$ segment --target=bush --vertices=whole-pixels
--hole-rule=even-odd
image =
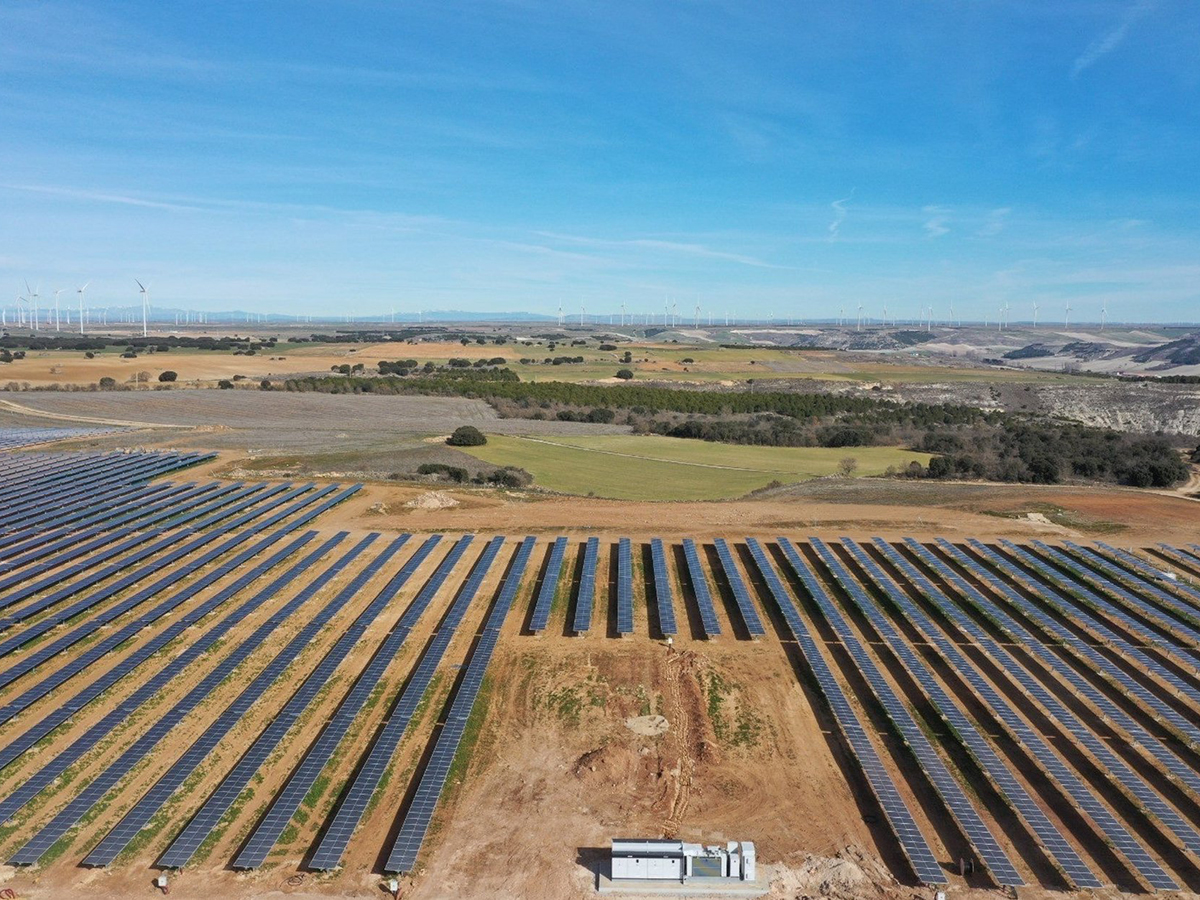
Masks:
[[[928,468],[928,477],[933,478],[946,478],[951,476],[955,469],[955,463],[948,457],[942,456],[938,456],[933,458],[929,461]]]
[[[533,482],[533,476],[527,471],[518,467],[502,467],[490,473],[487,477],[487,481],[503,487],[514,488],[526,487]]]
[[[263,379],[259,385],[260,390],[267,391],[273,390],[272,382],[268,379]]]
[[[218,382],[218,388],[224,390],[234,389],[234,385],[233,381],[227,379],[223,379]]]
[[[616,378],[624,380],[631,380],[635,376],[631,369],[621,369],[616,372]]]
[[[465,425],[457,428],[447,440],[447,444],[454,446],[478,446],[485,445],[487,442],[485,435],[477,428],[469,425]]]
[[[101,390],[112,390],[116,388],[117,384],[116,379],[106,376],[99,379],[98,385]]]
[[[158,381],[164,383],[175,382],[177,379],[177,374],[175,371],[165,370],[158,377]]]
[[[851,477],[857,468],[858,464],[856,457],[845,457],[838,462],[838,473],[843,477]]]
[[[588,413],[586,418],[588,422],[602,424],[608,424],[614,422],[615,414],[613,410],[606,408],[595,408]]]
[[[426,463],[418,466],[417,474],[445,476],[446,480],[464,484],[468,479],[468,473],[465,468],[438,463]]]

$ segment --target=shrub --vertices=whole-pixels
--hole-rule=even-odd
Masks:
[[[444,476],[446,480],[464,484],[468,479],[468,473],[465,468],[438,463],[426,463],[418,466],[417,474]]]
[[[856,457],[845,457],[840,460],[838,464],[838,473],[843,477],[848,477],[852,476],[858,467],[858,463]]]
[[[592,423],[605,424],[613,423],[615,416],[614,411],[610,409],[601,407],[592,409],[587,415],[587,421]]]
[[[469,425],[465,425],[457,428],[447,440],[447,444],[454,446],[480,446],[486,444],[486,438],[478,428]]]
[[[104,376],[99,379],[98,385],[101,390],[112,390],[116,388],[117,384],[116,379],[108,376]]]
[[[616,372],[616,378],[624,380],[631,380],[635,376],[631,369],[621,369]]]
[[[260,390],[269,391],[273,389],[272,382],[268,379],[263,379],[259,385]]]
[[[88,351],[86,352],[85,353],[85,358],[90,359],[94,359],[96,354],[92,351]]]
[[[527,471],[518,467],[502,467],[490,473],[487,477],[487,481],[503,487],[514,488],[526,487],[533,482],[533,476]]]
[[[948,457],[942,456],[938,456],[933,458],[929,461],[928,468],[928,476],[931,478],[946,478],[951,476],[955,469],[955,462]],[[969,471],[969,461],[967,467]]]
[[[164,370],[158,377],[158,381],[163,383],[174,382],[177,380],[177,373],[170,370]]]
[[[218,388],[224,390],[234,389],[234,385],[233,381],[227,379],[223,379],[218,382]]]

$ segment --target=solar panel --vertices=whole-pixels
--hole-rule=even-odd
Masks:
[[[746,585],[737,567],[730,549],[724,538],[717,538],[714,543],[726,579],[748,632],[753,638],[765,635],[765,629],[750,596]]]
[[[219,685],[232,675],[247,658],[267,639],[277,626],[316,594],[348,561],[344,557],[310,581],[294,599],[283,606],[215,666],[208,674],[165,714],[160,717],[112,763],[73,797],[62,810],[14,855],[10,861],[14,865],[33,865],[96,804],[100,802],[146,755],[156,749],[179,722]],[[280,575],[262,590],[269,598],[311,568],[319,559],[346,536],[342,531]],[[35,795],[53,782],[58,775],[52,774],[52,767],[45,767],[20,788]],[[13,796],[5,800],[6,807],[16,802]],[[347,556],[356,555],[353,548]]]
[[[150,821],[157,812],[184,783],[191,774],[283,674],[337,613],[354,597],[360,586],[357,578],[324,605],[288,644],[272,658],[259,673],[204,731],[104,837],[82,862],[86,866],[102,866],[110,864]],[[369,533],[350,552],[362,552],[379,535]]]
[[[589,537],[585,544],[580,581],[572,630],[579,635],[589,630],[591,623],[595,590],[597,561],[599,545],[597,537]]]
[[[534,537],[527,537],[518,550],[500,596],[488,617],[482,636],[471,655],[461,683],[451,703],[443,725],[407,810],[384,867],[385,871],[406,873],[412,871],[474,706],[506,617],[510,609],[534,543]]]
[[[990,655],[1007,677],[1038,702],[1060,726],[1062,733],[1075,739],[1099,761],[1101,769],[1174,834],[1192,852],[1200,852],[1200,836],[1174,809],[1122,760],[1082,721],[1037,680],[1004,648],[956,606],[927,578],[903,557],[883,545],[885,555],[925,597]],[[895,600],[902,613],[930,638],[953,665],[972,664],[900,590],[855,543],[843,538],[843,543],[880,587]]]
[[[1135,554],[1109,545],[1103,542],[1097,542],[1097,546],[1112,558],[1137,571],[1143,579],[1156,586],[1167,584],[1171,589],[1188,597],[1193,601],[1200,602],[1200,591],[1188,584],[1174,578],[1174,574],[1153,565]],[[1194,615],[1200,612],[1192,607],[1189,614]],[[1089,548],[1093,553],[1098,552],[1093,548]]]
[[[346,736],[351,725],[405,642],[424,607],[413,603],[395,625],[359,676],[331,719],[323,729],[247,841],[233,863],[236,868],[253,868],[261,866]],[[382,592],[394,597],[441,539],[433,534],[385,587]]]
[[[260,591],[228,615],[170,661],[59,754],[32,779],[17,789],[0,803],[0,822],[5,821],[49,783],[61,775],[74,761],[97,745],[115,727],[124,721],[189,665],[198,659],[232,628],[269,599],[273,592]],[[113,668],[0,750],[0,766],[5,766],[36,745],[38,741],[128,674],[150,655],[139,652]],[[217,605],[227,597],[236,595],[288,556],[312,540],[316,533],[308,532],[264,561],[241,574],[238,579],[200,608]],[[157,638],[148,646],[155,652],[162,647]],[[160,637],[176,637],[165,632]]]
[[[467,579],[459,589],[450,607],[411,673],[404,689],[372,743],[363,762],[348,787],[308,865],[309,869],[324,870],[337,868],[347,845],[390,764],[401,739],[427,690],[441,660],[503,541],[499,536],[489,542]],[[453,565],[471,540],[471,535],[464,535],[414,602],[414,608],[423,609],[440,588]]]
[[[747,543],[754,561],[767,585],[768,591],[798,644],[804,658],[831,710],[849,746],[915,874],[924,884],[946,884],[947,879],[930,848],[845,694],[783,585],[757,541],[749,539]]]
[[[662,540],[654,537],[651,542],[651,552],[654,580],[656,604],[660,630],[663,635],[671,636],[677,634],[677,626],[674,609],[668,567]]]
[[[537,633],[547,628],[552,605],[557,589],[565,555],[568,545],[567,537],[557,537],[552,546],[542,582],[537,595],[530,623],[530,631]]]
[[[1159,721],[1166,723],[1189,743],[1200,747],[1200,729],[1151,692],[1143,688],[1110,661],[1023,597],[1004,586],[1006,598],[1043,627],[1055,634],[1073,651],[1087,658],[1093,670],[1108,677],[1122,689],[1139,698],[1145,709],[1152,712]],[[1134,662],[1144,671],[1152,673],[1186,696],[1191,690],[1191,686],[1170,669],[1164,666],[1100,622],[1080,618],[1076,609],[1058,600],[1056,595],[1042,584],[986,545],[972,539],[968,542],[976,553],[1016,582],[1024,584],[1044,602],[1061,614],[1099,636],[1108,646]],[[939,546],[961,558],[960,552],[939,540]],[[1029,556],[1030,566],[1035,569],[1043,565],[1036,557]]]
[[[704,634],[708,639],[721,634],[721,626],[716,614],[709,585],[701,563],[695,542],[690,538],[684,540],[683,545],[687,570],[693,593],[696,599]]]
[[[333,646],[312,668],[299,687],[241,757],[238,762],[158,860],[159,867],[182,868],[193,856],[264,764],[309,707],[366,632],[368,628],[394,597],[394,591],[381,590],[341,634]],[[373,579],[408,540],[408,535],[402,535],[391,543],[342,590],[352,599]]]
[[[898,635],[877,607],[822,541],[810,537],[809,542],[833,577],[843,588],[853,604],[859,608],[932,703],[942,718],[959,738],[998,790],[1021,817],[1062,871],[1079,887],[1100,887],[1099,881],[1034,800],[1000,759],[984,736],[943,688],[909,644]],[[810,572],[800,574],[809,568],[789,542],[781,538],[780,543],[789,562],[797,572],[845,644],[841,631],[849,631],[846,622]]]
[[[629,538],[620,538],[618,544],[617,577],[617,635],[626,635],[634,632],[633,609],[632,560],[631,544]]]
[[[1045,648],[1036,637],[1001,608],[984,596],[947,565],[909,537],[905,543],[922,562],[955,588],[962,597],[987,617],[1031,655],[1094,705],[1111,722],[1120,727],[1180,782],[1200,794],[1200,776],[1116,704],[1057,656]],[[925,593],[931,586],[921,582],[923,593],[964,631],[970,634],[983,644],[992,638],[955,608],[941,592]],[[907,574],[907,562],[896,550],[877,537],[873,543]],[[1184,822],[1185,832],[1179,833],[1181,838],[1189,831],[1185,843],[1194,841],[1194,831]],[[995,576],[973,569],[974,573],[990,585]],[[1167,818],[1156,813],[1164,823]]]
[[[1115,565],[1095,550],[1067,541],[1066,545],[1076,559],[1105,576],[1109,589],[1146,611],[1154,610],[1154,619],[1174,631],[1178,630],[1183,640],[1195,643],[1200,640],[1200,633],[1196,630],[1200,622],[1200,612],[1183,600]],[[1152,597],[1171,614],[1183,622],[1177,622],[1143,600],[1146,596]]]

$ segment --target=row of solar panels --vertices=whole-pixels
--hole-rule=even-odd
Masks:
[[[560,536],[553,543],[542,574],[528,628],[536,634],[547,629],[555,598],[570,594],[571,586],[562,577],[569,547],[568,539]],[[714,575],[733,599],[747,633],[756,639],[766,632],[729,547],[725,539],[717,539],[714,545],[719,563],[713,567]],[[571,630],[578,635],[589,631],[593,622],[600,543],[598,537],[590,537],[583,544],[578,562]],[[671,637],[678,633],[671,581],[665,546],[661,539],[655,538],[649,544],[653,592],[659,633]],[[708,580],[694,540],[683,541],[687,582],[696,604],[704,637],[720,636],[721,630]],[[634,633],[634,569],[633,546],[629,538],[619,538],[616,547],[616,634],[625,635]]]
[[[1010,729],[1017,741],[1024,746],[1067,794],[1097,827],[1105,837],[1152,886],[1167,888],[1175,886],[1173,881],[1154,860],[1091,792],[1083,782],[1070,772],[1062,762],[1040,738],[1021,723],[1020,717],[1007,706],[1001,697],[978,676],[965,658],[954,656],[957,652],[951,644],[938,636],[938,633],[929,622],[922,623],[921,615],[913,613],[918,609],[908,601],[904,601],[902,592],[862,550],[849,541],[843,541],[843,546],[861,568],[870,575],[870,579],[887,596],[915,621],[917,627],[929,630],[927,635],[942,653],[946,654],[956,664],[956,671],[961,671],[985,700],[1004,726]],[[1041,554],[1036,556],[1023,548],[1010,545],[1005,548],[1012,557],[1025,563],[1025,568],[1018,568],[1005,557],[981,545],[976,545],[972,548],[984,560],[994,565],[997,570],[1008,575],[1014,583],[1028,582],[1034,572],[1044,579],[1060,587],[1063,593],[1077,599],[1086,598],[1091,608],[1097,609],[1101,615],[1095,616],[1098,624],[1105,613],[1128,615],[1119,611],[1110,601],[1114,598],[1130,602],[1130,589],[1116,582],[1121,581],[1126,582],[1136,590],[1148,593],[1153,597],[1154,591],[1145,591],[1146,585],[1136,583],[1126,577],[1130,572],[1121,575],[1115,581],[1105,577],[1104,568],[1107,563],[1102,564],[1098,559],[1095,568],[1086,568],[1078,564],[1077,560],[1062,551],[1047,547],[1037,547]],[[1076,884],[1083,885],[1098,883],[1095,877],[1072,850],[1070,845],[1040,811],[1036,803],[1026,795],[1022,797],[1019,785],[1008,776],[1009,781],[1006,785],[1005,767],[998,759],[988,759],[988,743],[979,736],[980,744],[973,744],[966,734],[973,729],[969,720],[955,706],[953,701],[944,693],[938,696],[938,689],[927,673],[920,675],[920,660],[913,655],[907,655],[902,661],[914,674],[920,684],[931,693],[935,705],[961,739],[965,742],[972,753],[976,755],[990,778],[1000,787],[1001,791],[1038,837],[1049,854],[1059,863],[1060,867]],[[954,796],[951,783],[947,781],[943,773],[938,771],[935,761],[936,753],[932,756],[919,746],[919,728],[916,732],[909,726],[899,728],[912,747],[919,761],[949,806],[952,814],[963,828],[965,833],[979,852],[982,859],[1003,883],[1020,883],[1013,878],[1019,879],[1011,865],[995,843],[976,815],[973,819],[967,807],[962,806],[963,798]],[[89,862],[101,864],[111,860],[111,856],[106,857],[111,851],[112,857],[135,835],[139,832],[144,824],[179,785],[186,776],[207,753],[207,744],[201,739],[194,754],[196,758],[190,769],[184,764],[182,768],[171,770],[175,774],[164,782],[162,787],[156,787],[144,802],[131,811],[127,817],[128,825],[124,820],[121,826],[100,845],[89,858]],[[1084,738],[1085,745],[1091,742],[1088,749],[1107,766],[1110,772],[1122,785],[1133,796],[1180,839],[1189,849],[1193,849],[1194,832],[1145,782],[1141,781],[1109,753],[1106,760],[1103,745],[1095,742],[1095,736],[1087,732]],[[323,866],[328,867],[336,865],[354,828],[357,824],[375,787],[384,770],[379,768],[379,774],[366,792],[366,801],[360,804],[342,805],[337,812],[344,820],[343,825],[337,832],[345,838],[336,838],[327,850],[325,859],[334,861]],[[894,804],[899,795],[894,796],[879,780],[879,772],[867,771],[868,778],[880,799],[884,809],[897,828],[897,833],[903,843],[907,840],[911,844],[913,840],[910,826],[911,814],[906,821]],[[934,602],[940,591],[926,578],[909,563],[881,542],[877,542],[884,557],[908,578],[911,584],[915,584],[924,596]],[[879,628],[888,640],[888,645],[899,648],[906,647],[905,642],[893,631],[888,633],[889,626],[877,609],[872,610],[870,598],[859,588],[849,591],[850,597],[858,603],[874,627]],[[751,540],[748,544],[752,558],[771,594],[778,604],[780,597],[784,597],[782,585],[770,569],[770,564],[758,543]],[[1025,680],[1022,684],[1023,688],[1031,693],[1045,706],[1052,708],[1052,714],[1061,721],[1065,721],[1072,733],[1081,734],[1082,723],[1069,721],[1070,714],[1063,708],[1053,709],[1056,701],[1043,691],[1039,694],[1036,682]],[[816,549],[822,562],[830,571],[839,584],[853,584],[854,580],[828,548],[815,539],[812,543]],[[1147,750],[1154,755],[1156,759],[1173,759],[1177,761],[1166,767],[1186,785],[1193,787],[1186,776],[1189,770],[1185,763],[1177,757],[1172,755],[1169,748],[1160,742],[1151,740],[1156,746],[1147,746]],[[397,728],[392,728],[392,737],[375,743],[380,749],[377,755],[373,747],[372,756],[378,755],[382,760],[383,768],[390,762],[395,746],[407,725],[408,719],[401,709],[403,724]],[[189,825],[188,840],[181,835],[178,849],[173,845],[166,858],[177,859],[191,858],[189,852],[186,857],[180,857],[191,847],[193,852],[198,843],[190,840],[202,831],[199,841],[203,840],[211,830],[203,831],[203,819],[194,829]],[[904,846],[916,869],[923,879],[936,881],[938,876],[930,871],[926,865],[929,860],[919,845]],[[42,841],[50,840],[50,844],[44,844],[47,848],[78,820],[78,816],[86,814],[92,803],[81,811],[75,810],[78,814],[74,820],[70,821],[71,809],[65,810],[55,821],[65,816],[64,821],[57,824],[58,834],[54,833],[53,823],[47,827],[52,829]],[[661,542],[651,544],[652,561],[656,575],[655,591],[660,604],[664,595],[669,595],[669,580],[666,590],[660,592],[657,580],[661,561],[661,569],[665,574],[666,564]],[[903,722],[907,714],[894,695],[888,699],[886,692],[879,697],[894,724]],[[799,575],[800,567],[796,565],[800,557],[787,541],[781,540],[780,544],[788,561],[797,571],[802,582],[820,605],[820,591],[810,589],[809,582]],[[962,555],[958,548],[948,548],[958,555],[956,561],[969,563],[966,569],[972,577],[979,578],[988,569]],[[621,570],[630,571],[632,566],[631,551],[623,551],[618,543],[618,577],[621,582]],[[922,562],[929,564],[930,559],[937,560],[925,549],[914,543],[909,546]],[[393,854],[398,861],[403,862],[409,858],[408,854],[415,854],[410,841],[405,844],[405,848],[394,850]],[[837,629],[837,621],[840,617],[831,606],[821,605],[822,611]],[[1109,670],[1103,673],[1110,678],[1130,680],[1128,675],[1118,668],[1110,666]],[[473,584],[469,581],[460,594],[468,602],[478,588],[478,581]],[[973,635],[992,655],[1000,655],[1000,648],[986,643],[977,635]],[[1027,673],[1022,674],[1014,661],[1005,669],[1014,673],[1014,677],[1028,679]],[[1143,728],[1140,736],[1135,729],[1127,729],[1136,740],[1146,741],[1148,737]],[[855,726],[848,721],[843,722],[839,716],[839,722],[849,737]],[[550,552],[552,563],[555,553],[559,555],[561,563],[562,553],[558,551],[562,544],[556,541]],[[868,668],[863,662],[864,658],[869,661],[860,645],[859,650],[862,656],[855,654],[856,660],[864,669]],[[1013,597],[1008,596],[1012,588],[1007,588],[1003,591],[993,586],[994,590],[1011,602]],[[418,810],[415,814],[413,829],[419,830],[422,813]],[[446,638],[447,643],[457,621],[449,625],[443,623],[442,630],[449,628]],[[797,630],[791,617],[783,610],[784,617],[795,634]],[[691,546],[691,554],[687,553],[689,548],[685,545],[684,550],[690,569],[691,565],[690,556],[695,554],[695,546]],[[1050,566],[1047,557],[1057,558],[1061,554],[1060,566]],[[864,747],[855,746],[855,740],[850,740],[851,745],[860,756],[866,752]],[[36,836],[27,853],[32,854],[36,852],[39,845]],[[0,809],[5,809],[9,816],[12,811],[10,800],[5,800]],[[717,547],[717,553],[723,562],[729,551],[726,545],[723,554],[721,548]],[[849,641],[854,636],[848,631],[839,635],[843,641]],[[956,624],[968,631],[965,624],[966,620],[960,621],[947,613]],[[871,770],[878,761],[877,757],[874,764],[868,758],[864,764],[865,769]],[[421,686],[419,693],[412,691],[405,693],[415,693],[414,704],[425,691]],[[739,573],[736,577],[743,593],[747,591]],[[730,589],[736,599],[738,595],[738,589],[731,581]],[[748,593],[745,593],[745,603],[753,610]],[[285,728],[281,725],[276,730],[280,739]],[[961,591],[962,595],[971,600],[970,591]],[[1116,721],[1124,727],[1129,724],[1118,717]],[[1027,611],[1014,603],[1022,613],[1032,618]],[[1129,645],[1120,649],[1124,651],[1137,650]],[[214,811],[220,807],[221,801],[214,801]],[[46,775],[53,781],[60,773]],[[440,652],[431,664],[436,667]],[[1136,602],[1149,602],[1142,598],[1135,598]],[[1086,647],[1086,643],[1076,639],[1076,643]],[[245,703],[252,703],[254,698],[252,695]],[[96,790],[103,788],[104,782],[102,780]],[[83,753],[88,748],[82,747],[77,753]],[[810,665],[814,665],[814,671],[819,667],[810,660]],[[946,577],[946,573],[938,572],[939,576]],[[1060,598],[1061,603],[1068,604],[1064,598]],[[232,790],[235,785],[231,784],[227,792]],[[36,782],[26,792],[37,786]],[[428,807],[427,812],[432,813],[432,807]],[[875,680],[875,687],[882,683]],[[1079,548],[1073,548],[1073,552],[1079,552]],[[427,817],[424,821],[426,828],[428,823]],[[961,575],[954,575],[961,581]],[[1038,621],[1039,627],[1045,623]],[[26,847],[18,855],[26,852]],[[324,867],[314,863],[314,867]],[[30,861],[18,858],[17,861]],[[952,605],[946,609],[954,610]],[[423,685],[429,684],[427,678]],[[736,568],[732,568],[733,573],[737,572]],[[540,592],[538,602],[542,600]],[[1088,627],[1095,627],[1090,622]],[[126,843],[121,843],[123,836]],[[588,555],[585,550],[585,561]],[[1193,774],[1190,780],[1195,781]],[[544,579],[542,587],[546,587]],[[592,554],[594,561],[595,549]],[[431,668],[428,675],[432,676]],[[231,796],[236,797],[236,791]],[[286,716],[282,721],[287,722]],[[997,584],[1004,584],[998,580]],[[843,620],[842,627],[846,626]],[[927,844],[924,849],[928,851]]]
[[[75,440],[114,433],[122,429],[109,426],[80,427],[13,428],[0,428],[0,451],[13,450],[67,440]]]

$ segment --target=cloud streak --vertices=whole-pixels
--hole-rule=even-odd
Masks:
[[[853,197],[856,189],[852,188],[850,195],[845,198],[833,201],[830,205],[834,212],[834,217],[828,227],[829,241],[832,242],[837,240],[841,226],[847,217],[848,213],[846,205]]]
[[[929,216],[922,225],[927,237],[933,239],[941,237],[948,233],[949,210],[935,205],[922,207],[922,211]]]
[[[1072,68],[1072,78],[1076,78],[1102,58],[1113,51],[1123,43],[1132,27],[1140,20],[1153,11],[1157,5],[1157,0],[1136,0],[1126,11],[1114,28],[1094,40],[1074,62]]]

